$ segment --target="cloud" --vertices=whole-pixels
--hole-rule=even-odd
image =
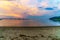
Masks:
[[[17,1],[18,0],[14,1],[0,1],[0,6],[1,10],[0,11],[0,15],[7,16],[12,16],[24,18],[28,16],[28,15],[35,16],[41,16],[45,14],[52,14],[50,13],[57,11],[55,10],[45,10],[46,7],[50,5],[46,4],[49,2],[44,2],[44,1],[39,4],[42,5],[42,8],[38,8],[37,4],[39,3],[35,1],[37,1],[38,0],[33,1],[35,0],[30,1],[32,0],[23,0],[19,1],[21,0]],[[1,11],[2,9],[2,13]],[[47,1],[48,0],[46,0],[46,1]],[[36,3],[35,4],[35,2],[36,2]]]

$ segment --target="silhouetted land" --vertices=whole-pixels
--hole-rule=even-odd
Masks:
[[[29,20],[31,19],[21,18],[0,18],[0,20],[8,19],[11,20]]]
[[[60,16],[56,16],[51,18],[49,19],[56,22],[60,22]]]

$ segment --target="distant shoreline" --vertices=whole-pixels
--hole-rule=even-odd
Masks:
[[[8,19],[11,20],[29,20],[31,19],[21,18],[0,18],[0,20]]]

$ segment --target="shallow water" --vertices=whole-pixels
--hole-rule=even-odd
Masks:
[[[4,26],[7,27],[12,27],[10,26],[17,27],[15,26],[19,27],[26,26],[24,27],[29,26],[27,27],[32,26],[30,27],[34,26],[32,27],[36,26],[40,26],[38,27],[43,26],[60,26],[60,23],[58,22],[54,22],[46,18],[45,19],[43,18],[38,20],[36,19],[32,20],[34,19],[30,20],[17,20],[5,19],[0,20],[0,27]]]
[[[32,20],[0,20],[0,26],[43,26],[43,24]]]

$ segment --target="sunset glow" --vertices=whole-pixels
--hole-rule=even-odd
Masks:
[[[33,24],[35,25],[34,23],[36,21],[37,24],[39,23],[40,26],[42,24],[42,25],[54,25],[54,26],[60,24],[60,22],[59,23],[58,22],[54,22],[49,19],[48,19],[56,16],[57,17],[57,16],[60,16],[60,0],[0,0],[0,20],[2,20],[3,21],[3,19],[9,19],[10,20],[11,19],[11,20],[16,20],[16,19],[19,20],[19,23],[20,23],[21,18],[23,21],[21,23],[22,23],[21,25],[23,24],[26,25],[27,24],[28,25],[29,23],[33,25]],[[33,23],[30,23],[30,21],[28,23],[27,19],[32,21],[31,22],[33,22]],[[14,24],[14,21],[13,24]],[[14,19],[14,18],[16,18]],[[60,18],[60,17],[59,17]],[[12,19],[11,18],[12,18]],[[26,20],[25,19],[26,19]],[[24,20],[25,20],[25,21]],[[60,20],[59,21],[60,21]],[[27,22],[26,21],[27,21]],[[34,22],[33,22],[34,21]],[[20,24],[19,25],[20,25]]]
[[[59,2],[58,4],[59,5],[55,5],[53,4],[56,3],[59,1],[56,2],[55,0],[54,3],[53,3],[52,1],[49,0],[49,1],[47,0],[42,1],[38,2],[37,0],[31,0],[33,1],[29,0],[17,0],[19,1],[16,0],[14,1],[0,1],[0,15],[9,16],[21,17],[22,18],[26,17],[27,15],[36,16],[41,16],[45,14],[49,14],[57,10],[45,10],[45,8],[49,7],[47,8],[52,7],[53,9],[54,6],[57,7],[57,9],[60,9],[60,7],[58,6],[60,6]],[[50,5],[50,1],[52,5],[53,5],[53,6]],[[38,8],[38,7],[42,7],[43,8]],[[45,3],[45,1],[46,1],[46,2]],[[26,14],[26,15],[25,16],[25,14]]]

